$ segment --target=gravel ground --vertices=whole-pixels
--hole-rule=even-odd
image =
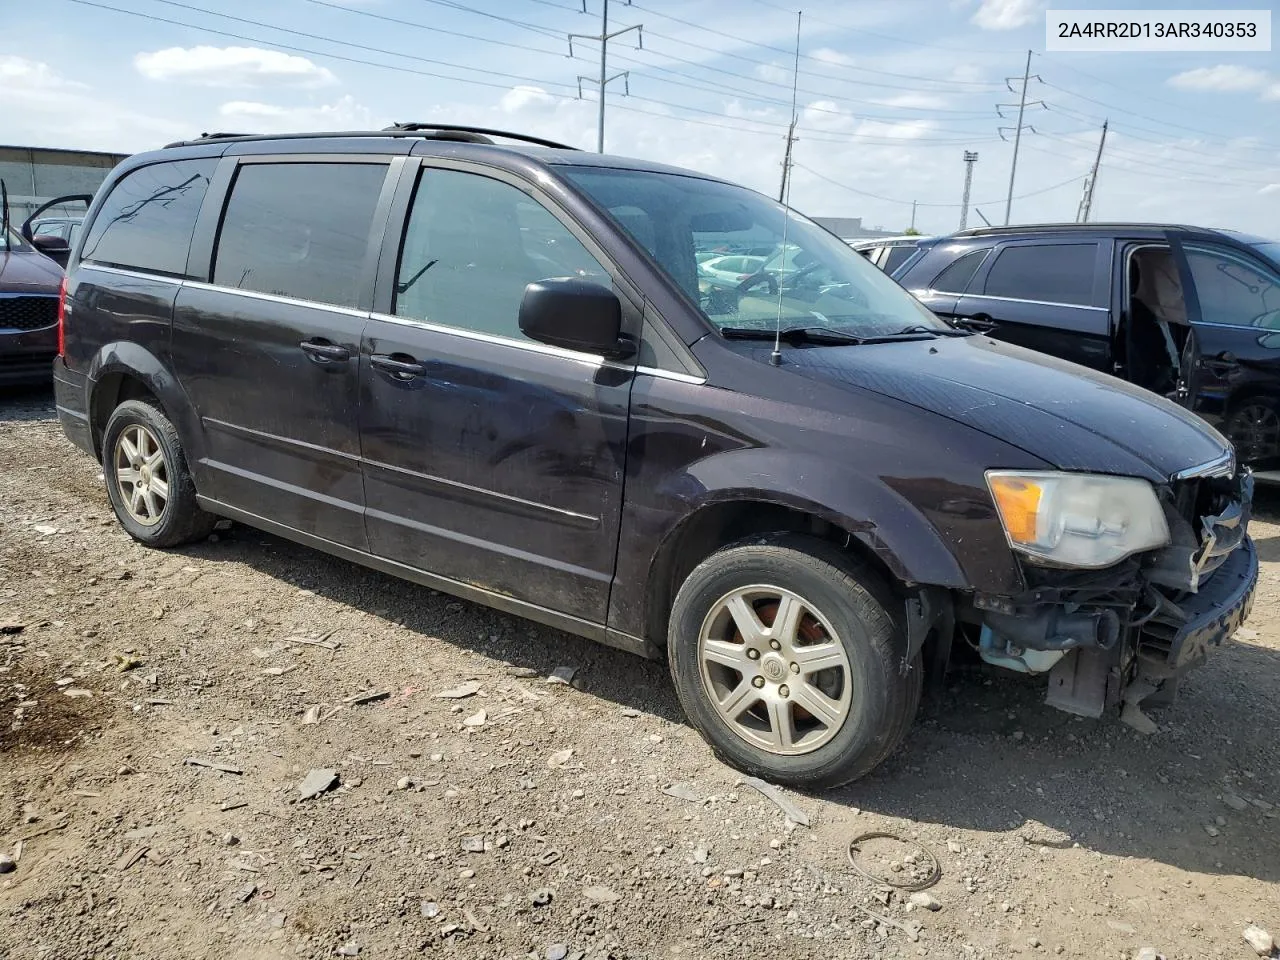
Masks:
[[[1043,706],[1041,686],[1004,673],[962,669],[923,714],[904,747],[868,779],[825,796],[779,792],[803,826],[714,758],[681,717],[663,667],[358,568],[237,525],[187,549],[162,554],[135,545],[113,522],[96,466],[62,438],[48,393],[0,393],[0,856],[0,928],[0,958],[442,956],[473,958],[1009,957],[1144,958],[1256,957],[1241,935],[1251,922],[1280,935],[1280,628],[1280,496],[1263,494],[1254,531],[1263,561],[1262,585],[1248,627],[1189,681],[1149,738],[1116,723],[1075,719]],[[926,907],[851,870],[847,843],[864,831],[887,831],[934,850],[943,872]],[[918,848],[885,840],[864,845],[864,863],[901,883],[926,871]],[[546,680],[559,666],[577,669],[571,686]],[[317,780],[318,796],[303,799],[303,780]]]

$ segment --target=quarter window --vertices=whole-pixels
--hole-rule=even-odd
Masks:
[[[1036,301],[1080,305],[1091,304],[1097,248],[1095,243],[1072,244],[1042,244],[1006,247],[999,254],[986,277],[985,295]]]
[[[951,263],[937,276],[931,285],[931,289],[937,292],[957,294],[963,294],[989,251],[985,249],[979,249],[965,254]]]
[[[515,187],[492,178],[450,170],[428,169],[421,174],[411,209],[397,273],[395,314],[503,337],[526,339],[518,324],[520,304],[527,284],[550,278],[580,277],[611,286],[607,271],[558,219],[531,197]]]
[[[179,277],[185,276],[188,254],[196,220],[217,162],[216,158],[153,163],[129,173],[113,188],[95,217],[81,255],[81,260]]]
[[[1201,318],[1204,322],[1280,330],[1280,277],[1250,259],[1226,250],[1207,247],[1187,247],[1186,257],[1199,303]]]
[[[358,306],[373,217],[387,169],[386,165],[345,163],[290,163],[286,164],[244,164],[236,174],[219,234],[213,274],[214,284],[258,292],[349,307]]]

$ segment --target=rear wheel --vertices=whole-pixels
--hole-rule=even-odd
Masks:
[[[118,520],[133,538],[149,546],[164,548],[203,539],[211,532],[217,518],[198,507],[195,488],[176,429],[161,410],[146,400],[129,400],[119,405],[109,419],[103,437],[103,470],[109,498]]]
[[[921,674],[918,661],[904,670],[902,629],[888,611],[893,603],[886,588],[872,573],[822,542],[789,536],[723,549],[696,567],[679,590],[670,619],[670,665],[677,692],[689,718],[720,757],[739,769],[771,780],[806,787],[832,787],[863,776],[883,760],[903,738],[913,719],[920,696]]]

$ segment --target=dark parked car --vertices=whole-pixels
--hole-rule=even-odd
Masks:
[[[915,714],[926,669],[941,672],[957,638],[1004,668],[1050,674],[1050,703],[1090,716],[1171,688],[1248,615],[1258,567],[1248,528],[1251,481],[1222,436],[1185,410],[1123,381],[944,324],[842,241],[766,197],[708,176],[472,128],[402,125],[381,132],[265,137],[215,135],[132,158],[114,170],[94,201],[69,267],[62,357],[55,363],[58,412],[67,436],[102,463],[108,497],[124,530],[143,544],[168,548],[205,536],[221,515],[395,575],[668,663],[689,719],[728,763],[780,781],[824,787],[866,774],[901,741]],[[787,245],[794,270],[739,290],[699,291],[696,253],[731,236],[748,245]]]
[[[1180,402],[1220,428],[1235,445],[1241,461],[1264,471],[1280,467],[1280,243],[1229,231],[1183,226],[1127,224],[1088,224],[978,229],[922,244],[922,252],[894,276],[937,314],[981,327],[993,337],[1037,349],[1118,376]]]
[[[62,268],[26,241],[14,229],[0,230],[0,386],[50,383],[53,359],[58,350],[58,319],[59,289],[64,275]]]
[[[45,217],[31,222],[31,231],[34,237],[56,237],[69,247],[73,244],[76,235],[83,221],[83,217]]]
[[[892,237],[873,239],[851,239],[846,241],[849,245],[885,272],[891,275],[906,263],[916,252],[920,243],[931,238],[914,235],[904,235],[899,237]]]

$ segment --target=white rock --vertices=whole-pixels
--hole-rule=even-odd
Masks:
[[[1244,938],[1260,957],[1270,957],[1275,949],[1274,939],[1270,933],[1255,925],[1251,925],[1242,932]]]
[[[913,906],[930,910],[935,912],[941,910],[942,904],[932,895],[926,891],[920,891],[910,894],[909,901]]]

